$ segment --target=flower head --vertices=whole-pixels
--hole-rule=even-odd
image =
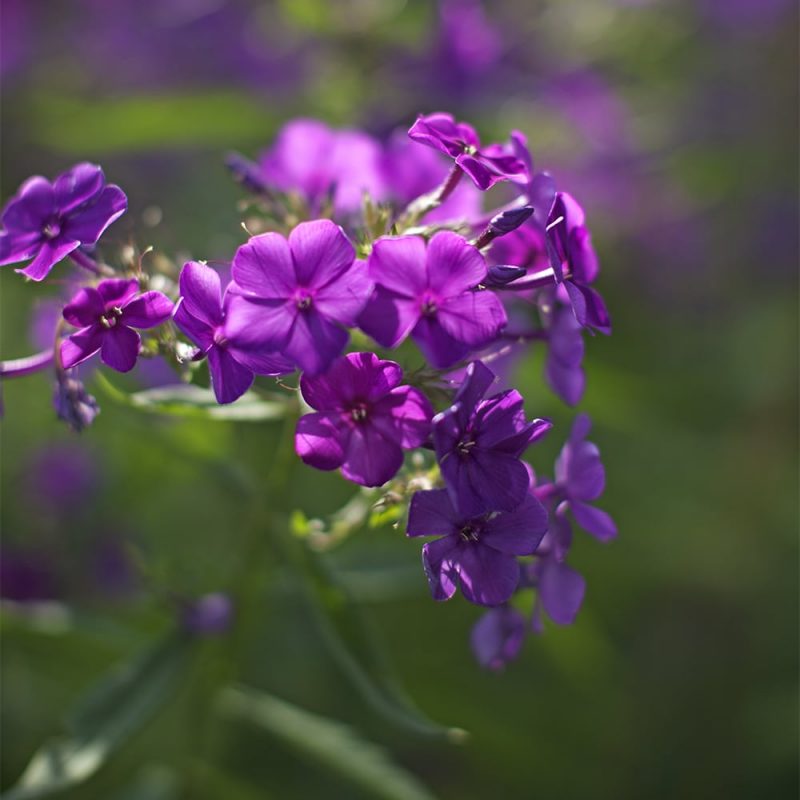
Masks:
[[[53,403],[58,419],[64,421],[74,431],[79,433],[92,424],[96,416],[100,413],[100,409],[94,396],[87,392],[83,383],[78,378],[74,376],[75,370],[59,372],[53,396]]]
[[[62,342],[60,351],[63,368],[67,369],[81,363],[100,351],[102,362],[120,372],[128,372],[134,367],[141,345],[141,338],[134,328],[145,329],[154,327],[166,321],[172,315],[173,302],[160,292],[152,291],[140,294],[138,282],[134,279],[109,279],[101,282],[96,288],[88,287],[82,288],[63,309],[63,317],[69,324],[81,328]]]
[[[219,403],[231,403],[247,391],[253,383],[254,374],[271,375],[284,374],[293,371],[293,364],[278,353],[257,351],[242,344],[231,329],[237,324],[237,312],[242,311],[247,315],[244,301],[228,290],[223,296],[219,274],[209,266],[196,262],[188,262],[181,271],[180,280],[181,296],[174,317],[176,326],[196,344],[208,359],[213,390]]]
[[[433,440],[442,475],[451,501],[462,515],[471,516],[494,511],[511,511],[525,500],[530,484],[530,473],[519,457],[529,445],[543,436],[553,425],[547,420],[538,418],[529,423],[525,417],[523,397],[514,389],[483,399],[496,376],[479,361],[469,364],[464,381],[451,407],[435,416],[433,422]]]
[[[402,372],[398,364],[380,359],[371,352],[349,354],[336,360],[326,373],[313,377],[303,374],[300,385],[304,399],[316,412],[300,417],[296,432],[296,451],[305,463],[322,470],[332,470],[340,467],[345,478],[366,486],[379,486],[392,478],[402,466],[403,450],[420,446],[428,439],[433,411],[426,397],[419,390],[401,384]]]
[[[456,121],[450,114],[436,113],[425,116],[420,115],[407,134],[413,140],[427,145],[453,158],[455,162],[471,179],[479,189],[486,190],[499,181],[519,179],[524,179],[526,172],[525,166],[508,146],[493,144],[482,147],[476,131],[466,123]]]
[[[318,374],[326,370],[343,349],[349,337],[344,327],[354,325],[372,289],[364,263],[355,260],[354,249],[340,227],[327,219],[300,223],[286,239],[278,233],[267,233],[253,237],[236,251],[231,272],[237,287],[233,290],[245,299],[229,332],[245,343],[270,351],[280,351],[307,373]]]
[[[473,653],[479,664],[485,668],[497,671],[502,669],[519,655],[525,635],[527,626],[525,617],[516,609],[506,604],[488,610],[480,618],[471,631],[470,642]]]
[[[487,514],[474,517],[456,511],[446,490],[415,492],[410,505],[407,536],[441,536],[423,547],[423,563],[433,597],[438,601],[451,598],[458,586],[469,601],[480,605],[497,606],[509,600],[517,587],[520,572],[516,556],[532,555],[547,530],[547,512],[530,492],[513,511]]]
[[[359,326],[384,347],[394,347],[410,334],[433,366],[440,368],[451,366],[470,353],[491,342],[506,323],[506,316],[501,302],[491,291],[472,291],[487,276],[487,267],[479,251],[459,235],[449,231],[441,231],[434,235],[428,244],[419,236],[383,237],[376,242],[368,261],[369,276],[377,285],[359,320]]]
[[[94,245],[109,225],[125,212],[128,199],[117,185],[106,185],[101,167],[88,163],[80,163],[55,179],[52,183],[42,176],[32,177],[22,184],[18,193],[5,207],[2,217],[3,229],[0,233],[0,265],[32,260],[28,267],[16,270],[35,281],[40,281],[48,275],[53,266],[82,245]]]

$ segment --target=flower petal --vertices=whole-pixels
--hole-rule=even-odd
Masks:
[[[459,526],[462,518],[458,515],[451,502],[447,491],[443,489],[425,491],[418,491],[413,494],[409,506],[408,519],[406,535],[410,537],[423,536],[442,536],[457,535]]]
[[[208,350],[213,344],[214,329],[206,322],[191,315],[188,311],[185,303],[181,300],[177,305],[173,318],[175,325],[193,342],[204,352]]]
[[[573,623],[583,601],[586,585],[585,580],[581,574],[564,563],[560,563],[554,559],[548,558],[543,561],[539,579],[539,595],[545,611],[554,622],[561,625],[568,625]]]
[[[99,195],[105,183],[103,171],[99,166],[87,162],[83,162],[76,165],[56,178],[54,182],[55,203],[60,214],[67,215],[76,208],[91,201]]]
[[[323,316],[311,309],[297,314],[288,340],[285,346],[285,351],[303,370],[311,375],[316,375],[326,370],[337,356],[339,356],[347,343],[349,335],[344,329],[327,321]]]
[[[396,237],[382,237],[376,241],[368,259],[368,269],[370,278],[377,284],[403,297],[419,299],[428,287],[428,272],[425,240],[419,236],[398,236]]]
[[[138,280],[132,279],[109,279],[103,281],[96,287],[103,300],[106,308],[123,305],[138,292],[139,288]]]
[[[342,465],[342,474],[350,480],[361,485],[371,487],[381,486],[395,476],[403,464],[403,452],[398,444],[384,437],[381,432],[367,421],[365,424],[355,425],[352,430],[345,451],[345,459]]]
[[[123,191],[116,185],[108,185],[101,192],[96,201],[85,207],[80,209],[66,219],[62,229],[63,235],[78,240],[83,244],[94,244],[105,230],[127,210],[127,198]]]
[[[76,332],[61,342],[60,353],[62,365],[66,370],[76,366],[94,355],[99,350],[103,343],[105,329],[98,325],[93,325]]]
[[[63,259],[79,246],[79,242],[58,238],[48,241],[44,241],[34,259],[27,267],[15,270],[36,282],[43,280],[49,273],[54,265]]]
[[[509,606],[489,609],[473,627],[470,637],[471,648],[478,663],[485,668],[493,670],[500,670],[509,662],[516,658],[520,651],[525,633],[525,619],[520,612]]]
[[[458,549],[458,571],[460,588],[466,599],[478,605],[495,606],[507,602],[516,590],[519,579],[519,568],[515,558],[488,547],[483,546],[479,543],[468,543]]]
[[[238,248],[232,262],[232,275],[235,282],[244,292],[261,298],[275,300],[285,300],[293,295],[297,287],[291,251],[287,240],[278,233],[271,232],[252,237],[245,244]]]
[[[290,233],[288,242],[292,253],[297,285],[306,288],[322,288],[336,280],[351,267],[355,259],[355,250],[341,228],[330,220],[323,219],[300,223]]]
[[[440,231],[433,236],[428,244],[426,260],[429,287],[441,298],[458,295],[476,286],[486,278],[487,272],[486,262],[478,249],[469,243],[461,236],[451,231]]]
[[[129,372],[135,365],[141,345],[141,340],[138,333],[125,325],[118,324],[105,332],[101,349],[101,360],[108,366],[120,372]]]
[[[548,528],[548,517],[546,509],[532,494],[528,493],[522,503],[512,511],[499,514],[489,519],[485,524],[485,532],[481,538],[481,543],[498,551],[512,555],[530,555],[535,552]]]
[[[453,337],[441,324],[437,316],[422,316],[412,331],[412,337],[431,365],[438,369],[450,367],[465,357],[470,351],[470,347],[460,340]]]
[[[129,326],[142,329],[152,328],[168,320],[174,311],[174,304],[167,296],[157,291],[148,291],[128,302],[123,308],[123,313],[119,323]]]
[[[496,295],[489,291],[480,291],[476,292],[466,292],[443,301],[439,307],[436,318],[447,333],[453,338],[461,342],[470,350],[476,350],[488,344],[497,337],[498,333],[507,323],[507,317],[502,303]]]
[[[224,301],[224,317],[223,334],[235,347],[247,350],[260,349],[270,352],[283,350],[290,335],[299,312],[295,303],[284,300],[262,300],[251,297],[240,296],[231,292],[227,292]]]
[[[313,413],[304,415],[298,420],[295,437],[295,449],[298,455],[306,464],[321,470],[332,470],[340,467],[344,459],[343,439],[347,439],[337,424],[337,417],[332,415]]]
[[[52,184],[42,176],[34,176],[25,181],[16,195],[7,205],[2,216],[2,225],[10,231],[21,232],[42,232],[46,224],[55,212],[55,194]]]
[[[348,327],[355,326],[357,318],[370,297],[373,287],[372,281],[368,278],[366,263],[362,261],[355,261],[351,267],[325,286],[320,288],[315,292],[313,302],[316,309],[326,317]]]
[[[1,231],[0,236],[0,266],[15,263],[26,260],[35,256],[41,245],[43,236],[39,231],[21,232]]]
[[[406,338],[420,318],[419,304],[416,300],[399,295],[386,289],[379,285],[374,290],[358,319],[358,324],[361,329],[384,347],[393,348]]]
[[[611,540],[617,536],[617,527],[610,515],[598,508],[570,499],[570,508],[577,524],[588,533],[603,542]]]
[[[440,601],[446,600],[452,597],[456,591],[458,579],[458,567],[452,557],[458,553],[458,539],[454,536],[446,536],[425,544],[422,549],[422,558],[423,566],[433,599]]]
[[[208,352],[208,360],[212,386],[217,400],[221,404],[232,403],[244,394],[252,385],[254,378],[252,371],[240,364],[226,351],[217,347],[212,347]]]
[[[230,342],[226,349],[229,354],[240,364],[257,375],[275,376],[288,374],[294,371],[295,367],[292,362],[279,352],[264,352],[261,348],[250,350],[235,346]]]
[[[394,389],[384,397],[374,403],[370,412],[372,423],[385,436],[397,442],[403,449],[411,449],[420,446],[430,438],[433,409],[429,401],[422,392],[409,386],[401,386]]]
[[[190,261],[185,264],[181,271],[179,281],[181,301],[186,311],[195,318],[213,327],[221,324],[223,320],[221,294],[221,282],[219,274],[209,266],[198,262]]]
[[[94,287],[84,287],[78,291],[63,309],[63,317],[69,324],[80,328],[84,328],[98,323],[105,310],[105,304],[101,295]]]

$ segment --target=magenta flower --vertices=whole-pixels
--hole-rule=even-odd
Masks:
[[[365,133],[354,130],[333,130],[320,121],[309,119],[297,119],[289,122],[279,132],[274,146],[261,157],[258,167],[264,183],[286,192],[299,192],[308,203],[312,211],[317,212],[325,199],[330,195],[336,212],[345,213],[360,210],[364,193],[368,192],[373,199],[382,200],[386,194],[382,171],[382,152],[379,143]]]
[[[354,325],[372,289],[364,262],[356,261],[354,249],[340,227],[327,219],[301,223],[290,233],[288,241],[278,233],[266,233],[252,238],[237,250],[233,260],[232,273],[236,286],[233,290],[247,300],[238,308],[237,319],[231,322],[230,334],[245,344],[271,351],[280,351],[307,373],[313,375],[325,371],[342,351],[348,339],[346,328]]]
[[[404,450],[421,446],[428,439],[433,411],[426,397],[417,389],[401,384],[402,371],[397,363],[380,360],[373,352],[350,353],[336,360],[326,373],[313,377],[303,374],[300,386],[305,401],[318,412],[305,415],[299,419],[296,431],[296,451],[304,462],[318,469],[331,470],[341,467],[343,475],[350,480],[365,486],[380,486],[392,478],[402,466]]]
[[[128,372],[134,367],[141,345],[141,338],[134,328],[148,329],[163,323],[172,315],[173,302],[160,292],[152,291],[140,294],[138,280],[110,279],[101,282],[96,288],[88,287],[82,288],[63,309],[63,317],[70,324],[81,329],[62,341],[60,350],[62,366],[67,369],[82,363],[99,351],[103,362],[117,371]]]
[[[411,139],[434,148],[454,159],[456,165],[467,174],[479,189],[486,190],[499,181],[526,178],[526,167],[513,152],[511,148],[503,145],[493,144],[482,147],[476,131],[468,124],[456,121],[449,113],[435,113],[425,116],[420,115],[407,134]]]
[[[585,225],[584,211],[568,193],[557,192],[548,218],[547,227],[550,260],[560,292],[560,298],[571,306],[577,320],[584,327],[589,327],[609,335],[611,331],[611,323],[603,298],[589,285],[598,277],[599,263],[591,241],[591,235]]]
[[[460,513],[453,506],[449,493],[444,490],[415,492],[410,503],[407,536],[437,536],[442,537],[423,545],[423,563],[433,598],[437,600],[450,599],[459,586],[467,600],[480,605],[497,606],[509,600],[517,587],[520,574],[517,556],[533,555],[547,528],[547,512],[531,493],[527,493],[514,511],[488,514],[474,517]]]
[[[32,259],[28,267],[16,270],[35,281],[40,281],[48,275],[53,266],[82,245],[94,245],[109,225],[125,212],[128,199],[117,185],[106,185],[101,167],[87,163],[80,163],[56,178],[52,183],[41,176],[32,177],[22,184],[18,193],[5,207],[2,217],[3,229],[0,233],[0,266]]]
[[[484,400],[484,396],[495,379],[495,374],[477,360],[468,366],[465,379],[451,406],[433,418],[433,440],[442,475],[452,503],[465,518],[495,511],[511,511],[525,500],[530,484],[530,473],[520,457],[528,446],[542,437],[553,425],[546,419],[526,420],[523,397],[515,390],[508,390]]]
[[[410,334],[432,365],[438,368],[448,367],[492,341],[507,321],[503,305],[491,291],[473,291],[487,276],[487,267],[479,251],[459,235],[448,231],[440,231],[428,243],[420,236],[383,237],[376,242],[368,261],[369,276],[377,285],[358,321],[359,326],[384,347],[395,347]]]
[[[228,290],[222,297],[221,277],[214,269],[197,262],[188,262],[181,271],[180,280],[181,295],[174,317],[174,322],[181,331],[196,344],[208,359],[212,385],[217,401],[222,404],[233,402],[248,390],[254,381],[254,374],[269,375],[285,374],[293,370],[293,364],[278,353],[257,351],[242,344],[231,331],[237,320],[237,314],[243,310],[246,317],[249,309],[243,309],[244,300]]]
[[[555,491],[561,502],[556,511],[556,515],[563,518],[568,509],[579,526],[601,541],[607,541],[617,536],[616,525],[607,513],[589,504],[603,493],[605,486],[605,473],[598,448],[594,443],[585,440],[591,428],[591,421],[587,414],[579,414],[576,418],[569,438],[559,454],[555,467]]]

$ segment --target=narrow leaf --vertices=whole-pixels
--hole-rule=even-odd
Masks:
[[[260,727],[295,750],[301,755],[327,767],[366,790],[372,796],[386,800],[434,800],[434,796],[418,780],[414,775],[392,761],[387,753],[380,747],[363,739],[352,729],[340,722],[314,714],[268,694],[245,687],[229,688],[222,691],[219,703],[220,711],[231,717],[246,720]]]

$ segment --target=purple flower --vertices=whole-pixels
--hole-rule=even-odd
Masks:
[[[264,182],[285,192],[299,192],[310,205],[312,212],[318,211],[326,197],[332,196],[335,211],[342,213],[357,211],[361,206],[364,193],[368,192],[373,199],[380,200],[386,195],[381,166],[382,152],[379,143],[363,132],[352,130],[333,130],[323,123],[312,119],[296,119],[286,124],[279,133],[272,149],[261,157],[259,165]]]
[[[563,192],[558,192],[548,218],[547,227],[550,260],[560,291],[560,298],[571,306],[577,320],[582,326],[593,328],[605,334],[611,333],[611,323],[602,297],[588,285],[596,279],[599,269],[599,263],[591,242],[591,236],[584,224],[585,218],[583,210],[571,196]]]
[[[220,276],[214,269],[197,262],[188,262],[182,269],[179,282],[181,295],[174,317],[176,326],[200,348],[201,353],[207,357],[213,389],[218,402],[224,404],[233,402],[248,390],[254,381],[254,374],[271,375],[284,374],[293,371],[293,364],[278,353],[255,350],[242,343],[235,334],[239,313],[249,316],[250,306],[228,288],[223,297]]]
[[[19,192],[5,207],[2,217],[3,229],[0,233],[0,266],[32,259],[28,267],[16,270],[37,282],[44,279],[55,264],[82,245],[94,245],[109,225],[125,212],[128,199],[117,185],[106,185],[101,167],[87,163],[80,163],[51,182],[40,176],[31,177],[20,188]]]
[[[514,511],[474,516],[458,512],[453,506],[449,493],[444,490],[415,492],[410,504],[407,536],[441,536],[423,547],[423,563],[433,597],[437,600],[450,599],[459,586],[466,599],[479,605],[496,606],[508,601],[516,589],[519,579],[517,556],[532,555],[547,530],[547,512],[531,493],[527,493]]]
[[[354,325],[372,289],[365,264],[355,260],[354,249],[340,227],[327,219],[300,223],[290,234],[288,240],[276,233],[268,233],[253,237],[238,249],[233,260],[232,272],[237,292],[247,300],[238,309],[236,320],[231,322],[231,333],[254,346],[273,351],[279,350],[308,374],[318,374],[326,370],[343,349],[348,339],[346,328]]]
[[[525,178],[525,166],[507,146],[492,144],[482,148],[476,131],[468,124],[456,121],[450,114],[436,113],[425,116],[420,115],[408,132],[409,137],[413,140],[429,146],[453,158],[457,166],[467,174],[479,189],[486,190],[499,181]]]
[[[591,421],[587,414],[579,414],[576,418],[568,440],[563,447],[556,461],[554,483],[542,482],[533,489],[537,497],[555,509],[552,528],[555,534],[554,545],[562,560],[569,547],[571,529],[565,514],[569,511],[579,526],[601,541],[608,541],[617,535],[616,525],[607,513],[589,504],[603,493],[605,486],[605,473],[597,445],[585,440],[591,428]]]
[[[418,447],[428,439],[433,411],[426,397],[417,389],[401,384],[402,371],[397,363],[381,360],[374,353],[362,352],[349,354],[336,360],[327,372],[316,377],[302,376],[300,386],[304,400],[318,412],[305,415],[299,419],[296,431],[296,451],[305,463],[322,470],[331,470],[341,467],[343,475],[350,480],[365,486],[380,486],[392,478],[402,466],[403,450]]]
[[[94,396],[87,392],[83,383],[78,378],[74,377],[75,370],[59,372],[53,396],[53,403],[58,419],[64,421],[74,432],[79,433],[92,424],[96,416],[100,413],[100,409]]]
[[[478,663],[485,668],[497,671],[502,669],[511,661],[517,657],[521,649],[527,626],[525,617],[516,609],[506,604],[491,609],[484,613],[473,627],[470,637],[471,648]]]
[[[196,600],[186,603],[181,612],[181,623],[184,629],[190,633],[201,636],[216,635],[224,633],[230,628],[234,615],[234,606],[230,597],[223,593],[211,593],[202,596]]]
[[[537,551],[537,560],[524,566],[522,586],[534,586],[537,590],[537,599],[531,616],[531,627],[534,632],[541,634],[543,630],[541,615],[542,609],[552,621],[560,625],[572,625],[580,609],[585,595],[586,581],[580,573],[566,564],[564,558],[566,554],[560,555],[547,534]]]
[[[82,288],[63,309],[63,317],[70,324],[81,329],[62,342],[60,351],[63,368],[67,369],[81,363],[100,351],[102,362],[120,372],[128,372],[134,367],[141,345],[141,338],[134,328],[145,329],[154,327],[166,321],[172,315],[173,302],[160,292],[150,291],[139,295],[138,280],[110,279],[101,282],[96,288],[88,287]]]
[[[553,426],[548,420],[538,419],[527,423],[523,399],[517,390],[508,390],[484,400],[484,396],[495,379],[494,373],[478,361],[469,364],[464,382],[456,395],[453,405],[433,418],[433,440],[442,475],[451,501],[466,518],[487,512],[512,510],[525,500],[530,484],[530,473],[519,457],[529,445],[543,436]]]
[[[440,368],[448,367],[493,340],[507,321],[503,305],[491,291],[471,291],[487,276],[487,267],[479,251],[459,235],[448,231],[440,231],[428,243],[420,236],[383,237],[376,242],[368,260],[369,276],[377,285],[359,320],[359,326],[384,347],[395,347],[410,334],[433,366]]]

